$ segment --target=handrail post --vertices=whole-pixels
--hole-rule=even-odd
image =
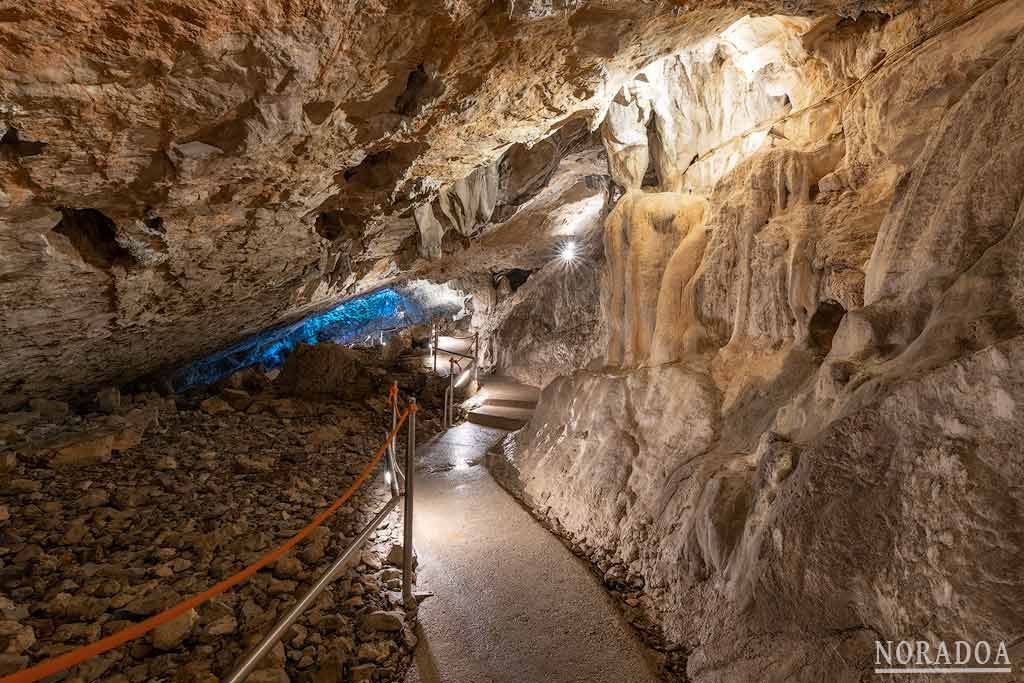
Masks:
[[[432,345],[433,367],[433,371],[435,375],[437,372],[437,352],[438,338],[436,324],[432,326]]]
[[[416,400],[412,397],[410,406],[411,410],[408,417],[408,436],[406,458],[405,494],[402,584],[403,599],[407,609],[415,608],[415,600],[412,593],[413,545],[414,464],[416,441]]]
[[[479,332],[474,332],[474,386],[475,384],[474,392],[479,386],[479,373],[480,357],[479,336]]]
[[[454,358],[450,358],[449,375],[449,383],[447,403],[448,423],[448,427],[454,426],[454,402],[455,380],[456,374],[455,369],[458,363]]]
[[[396,497],[400,495],[399,485],[404,478],[397,464],[396,451],[394,439],[391,439],[387,447],[387,470],[390,475],[390,486],[392,497]],[[390,433],[395,431],[398,417],[397,413],[398,401],[397,402],[398,391],[397,382],[394,382],[390,393],[392,410],[392,429]]]

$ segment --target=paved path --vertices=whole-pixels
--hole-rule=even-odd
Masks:
[[[438,349],[436,364],[436,373],[441,376],[447,377],[449,373],[449,362],[453,358],[459,362],[463,368],[468,367],[470,361],[460,356],[454,356],[445,351],[452,351],[462,354],[470,354],[473,341],[471,337],[461,337],[439,336],[438,341]],[[434,371],[434,361],[432,353],[427,353],[423,358],[423,365],[427,370]]]
[[[415,494],[415,539],[420,561],[417,590],[436,593],[420,605],[420,641],[406,683],[643,683],[656,681],[647,652],[620,617],[614,604],[588,568],[537,522],[491,478],[481,461],[486,450],[503,436],[503,431],[465,423],[420,447]]]

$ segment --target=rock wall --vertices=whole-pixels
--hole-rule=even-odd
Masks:
[[[481,350],[484,370],[495,370],[532,386],[543,387],[555,378],[572,372],[602,358],[605,346],[604,323],[599,305],[603,261],[596,247],[591,243],[580,261],[571,268],[557,260],[533,274],[513,291],[502,291],[500,286],[494,297],[494,304],[485,312],[480,330],[482,342]]]
[[[715,33],[747,12],[845,13],[902,6],[904,0],[742,0],[683,6],[625,1],[535,2],[278,1],[241,6],[179,0],[141,6],[125,2],[76,3],[48,0],[10,12],[0,26],[0,299],[0,393],[69,395],[211,353],[253,333],[348,296],[430,271],[440,282],[450,278],[426,259],[438,257],[436,216],[466,237],[489,212],[494,180],[490,169],[518,145],[530,146],[571,122],[603,110],[623,82],[654,60]],[[422,208],[436,199],[441,212]]]
[[[535,417],[498,473],[526,502],[612,577],[635,576],[644,587],[631,598],[658,624],[666,640],[685,649],[689,681],[862,680],[874,665],[874,640],[1005,640],[1019,662],[1024,550],[1020,403],[1024,398],[1020,308],[1023,176],[1018,89],[1024,88],[1024,4],[1004,2],[942,32],[811,116],[806,115],[722,164],[710,157],[692,180],[659,169],[694,169],[687,155],[649,165],[642,138],[628,151],[621,135],[608,143],[611,174],[626,190],[606,220],[604,318],[609,330],[606,366],[578,371],[548,384]],[[916,8],[891,20],[869,14],[858,21],[796,26],[804,53],[785,80],[808,102],[867,73],[872,63],[964,9],[951,2]]]

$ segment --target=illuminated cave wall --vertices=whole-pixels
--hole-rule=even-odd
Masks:
[[[381,330],[418,324],[441,312],[419,301],[413,296],[386,288],[348,301],[295,322],[255,334],[232,346],[178,370],[171,375],[170,384],[175,391],[184,391],[191,387],[212,383],[243,368],[258,365],[271,369],[280,366],[297,345],[330,342],[341,344],[355,343]]]

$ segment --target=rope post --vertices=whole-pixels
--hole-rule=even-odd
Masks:
[[[454,408],[453,410],[454,399],[455,381],[457,361],[453,357],[449,359],[449,385],[446,392],[445,409],[446,414],[445,425],[446,428],[454,425]]]
[[[399,478],[394,440],[395,439],[391,439],[388,444],[388,456],[386,460],[387,473],[392,497],[396,497],[400,494],[399,487]],[[392,425],[391,432],[395,431],[397,424],[398,387],[397,382],[393,382],[389,390],[389,399],[392,409]]]
[[[403,556],[402,583],[403,600],[407,609],[411,609],[416,606],[415,599],[412,593],[412,576],[414,552],[413,547],[414,464],[416,443],[416,414],[417,410],[416,399],[412,398],[410,402],[410,410],[408,420],[408,436],[406,456],[405,481]]]
[[[480,359],[479,336],[479,332],[474,332],[474,384],[477,389],[479,386],[479,371]]]

